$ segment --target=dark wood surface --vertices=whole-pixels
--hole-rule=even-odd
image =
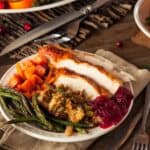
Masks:
[[[91,37],[77,47],[79,49],[91,52],[95,52],[96,50],[101,48],[112,51],[132,63],[135,64],[140,67],[143,65],[150,63],[150,49],[149,49],[137,45],[133,43],[132,44],[131,37],[135,35],[138,30],[135,24],[132,13],[126,17],[120,22],[108,29],[96,31]],[[90,150],[111,149],[109,146],[109,148],[104,146],[105,145],[109,145],[106,143],[113,143],[113,141],[117,141],[118,139],[119,138],[124,138],[126,137],[118,137],[120,136],[115,133],[121,132],[125,132],[127,131],[122,129],[127,128],[129,128],[133,125],[129,126],[128,122],[132,122],[129,119],[121,128],[103,137],[90,147]],[[0,58],[0,77],[14,62],[15,64],[15,60],[9,60],[8,57],[2,57],[4,58]],[[134,135],[138,132],[138,125],[134,131],[134,132],[128,140],[128,141],[120,148],[125,150],[131,148],[132,139]],[[136,114],[138,115],[137,113],[140,112],[140,109],[143,103],[143,96],[141,96],[139,102],[137,109],[136,107],[137,112]],[[123,42],[123,47],[121,48],[117,48],[115,44],[118,40]],[[135,115],[131,115],[130,118],[134,117],[134,118],[137,122]],[[150,131],[150,123],[148,123],[148,131]],[[101,143],[104,141],[104,144]]]
[[[91,52],[94,52],[96,49],[101,48],[112,51],[120,56],[124,58],[130,62],[135,64],[139,66],[141,66],[145,64],[150,63],[150,49],[143,47],[139,46],[135,44],[131,41],[131,37],[135,35],[138,31],[138,29],[134,21],[133,16],[131,13],[130,15],[126,17],[120,22],[108,29],[102,30],[102,31],[100,30],[93,34],[90,38],[80,45],[79,46],[78,48],[82,50],[87,50]],[[123,47],[121,48],[117,48],[115,44],[118,41],[122,41],[123,43]]]
[[[95,52],[97,49],[101,48],[112,51],[130,62],[140,67],[141,67],[146,64],[150,64],[150,49],[134,44],[131,40],[131,36],[132,37],[139,31],[134,21],[133,16],[131,13],[130,15],[125,18],[119,23],[106,30],[97,32],[86,41],[80,45],[79,46],[78,48],[82,50],[86,50],[91,52]],[[107,135],[104,136],[96,141],[89,149],[92,150],[98,150],[103,149],[103,150],[107,149],[108,150],[117,149],[116,146],[122,145],[121,148],[119,149],[125,150],[129,150],[131,149],[132,141],[134,137],[138,132],[140,128],[140,120],[142,112],[142,108],[144,101],[144,93],[141,93],[140,97],[136,100],[137,102],[134,107],[133,111],[123,125],[111,133]],[[123,46],[122,48],[118,48],[116,47],[116,43],[117,41],[121,41],[123,42]],[[149,134],[150,132],[150,119],[148,119],[147,128]],[[128,140],[124,143],[126,137],[129,135],[130,133],[131,135]],[[135,128],[135,124],[137,124],[136,126]]]

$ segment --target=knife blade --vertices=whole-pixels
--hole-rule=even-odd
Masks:
[[[54,19],[48,22],[43,24],[32,30],[26,33],[22,36],[17,39],[4,48],[0,54],[0,56],[2,56],[14,50],[15,50],[20,47],[37,38],[54,30],[76,19],[89,14],[93,11],[97,9],[103,5],[112,0],[97,0],[91,5],[89,5],[84,7],[79,10],[75,10],[69,13],[67,13],[57,17]]]

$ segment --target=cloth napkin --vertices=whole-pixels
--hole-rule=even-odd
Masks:
[[[75,143],[65,143],[49,142],[36,139],[24,134],[19,131],[15,130],[9,137],[5,143],[11,146],[16,150],[84,150],[88,148],[96,139],[94,139],[87,141]],[[144,69],[140,69],[135,66],[136,65],[131,64],[123,59],[119,57],[113,53],[105,50],[98,50],[96,53],[96,58],[97,56],[100,60],[105,59],[111,67],[118,68],[122,68],[120,69],[124,71],[122,72],[126,72],[133,76],[135,80],[131,81],[133,82],[133,88],[135,96],[137,96],[143,89],[148,83],[150,80],[150,72]],[[0,115],[0,120],[3,121],[4,121],[3,117],[1,116]]]

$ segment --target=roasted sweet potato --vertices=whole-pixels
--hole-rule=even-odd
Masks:
[[[22,68],[20,63],[17,63],[16,66],[16,70],[18,75],[21,76],[22,79],[25,79],[24,72],[23,68]]]
[[[32,76],[31,74],[30,80],[35,87],[39,85],[37,84],[42,84],[43,82],[43,81],[38,75],[34,74]]]
[[[29,78],[28,80],[26,80],[20,85],[20,89],[25,92],[31,92],[35,87],[35,86]]]
[[[41,56],[37,55],[39,56],[36,56],[34,60],[32,60],[33,63],[37,65],[48,65],[48,59],[45,57]]]
[[[17,74],[15,74],[9,81],[9,85],[11,88],[15,88],[18,84],[22,83],[23,81],[22,77]]]
[[[37,65],[35,69],[35,73],[41,77],[43,77],[46,73],[46,68],[45,67],[41,65]]]
[[[35,67],[32,63],[32,65],[26,67],[24,71],[24,74],[26,79],[30,79],[31,76],[35,73],[36,67],[36,65]]]

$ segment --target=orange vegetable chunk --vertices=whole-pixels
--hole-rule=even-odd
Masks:
[[[24,80],[25,75],[24,77],[24,72],[23,68],[22,68],[20,63],[17,63],[16,66],[16,70],[18,75],[20,75]]]
[[[14,75],[13,76],[9,81],[8,85],[12,88],[15,88],[18,84],[22,83],[23,80],[22,79],[19,75],[16,74]]]
[[[32,97],[32,93],[30,92],[25,92],[24,94],[27,98],[31,98]]]
[[[17,0],[15,1],[8,1],[9,6],[11,9],[15,9],[28,8],[32,7],[35,1],[36,0]]]
[[[32,83],[35,87],[39,85],[37,84],[42,84],[43,82],[43,81],[38,75],[34,74],[33,74],[30,79]]]
[[[22,91],[27,92],[28,92],[32,91],[35,87],[35,84],[34,86],[32,82],[29,78],[28,80],[26,80],[22,83],[20,87]]]
[[[46,68],[45,67],[41,65],[37,65],[35,70],[37,70],[34,72],[37,72],[35,73],[41,77],[45,77],[44,76],[46,72]]]
[[[24,74],[26,79],[30,79],[31,75],[33,75],[35,72],[36,68],[34,64],[30,62],[27,62],[24,67]]]
[[[48,59],[46,57],[40,56],[38,54],[38,57],[37,55],[33,61],[33,63],[40,65],[48,65]]]

